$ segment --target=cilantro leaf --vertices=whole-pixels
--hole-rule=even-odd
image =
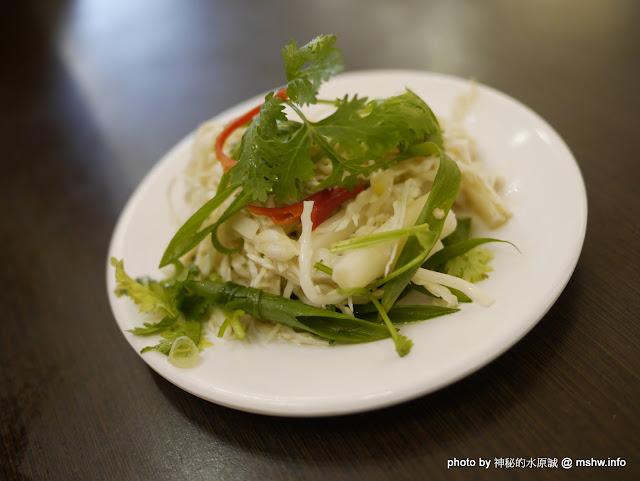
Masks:
[[[277,122],[287,120],[283,111],[282,100],[269,94],[260,110],[243,135],[237,163],[229,171],[231,185],[246,179],[243,192],[252,198],[263,202],[267,200],[267,195],[272,189],[274,183],[277,179],[277,174],[272,167],[278,163],[278,159],[282,152],[273,138],[277,130]]]
[[[441,143],[440,127],[434,114],[423,100],[408,89],[404,94],[370,102],[365,98],[354,97],[350,99],[346,96],[336,101],[336,112],[317,122],[310,122],[295,105],[291,106],[301,118],[305,129],[324,154],[331,160],[333,169],[331,175],[320,184],[319,189],[340,185],[354,185],[356,176],[361,174],[368,175],[377,170],[385,169],[405,158],[402,154],[388,158],[397,149],[404,151],[410,146],[425,142],[433,136]]]
[[[400,146],[423,141],[427,135],[440,130],[437,120],[425,102],[412,91],[407,89],[406,93],[368,103],[368,113],[361,115],[366,99],[361,99],[356,96],[351,100],[346,97],[336,102],[337,109],[335,113],[314,124],[314,127],[320,135],[332,139],[332,144],[338,144],[341,151],[347,156],[361,162],[368,160],[376,160]]]
[[[453,258],[447,261],[444,269],[446,273],[463,279],[473,283],[478,282],[488,277],[488,272],[494,271],[489,263],[493,260],[494,256],[489,250],[478,247],[475,247],[466,253]]]
[[[312,140],[306,129],[300,128],[288,141],[275,143],[280,151],[278,162],[274,169],[278,180],[274,183],[273,192],[276,198],[283,200],[296,199],[301,184],[313,178],[314,174],[314,165],[310,157],[311,144]]]
[[[310,180],[314,175],[314,164],[310,156],[312,137],[308,129],[299,123],[287,121],[281,99],[269,94],[258,115],[244,133],[239,153],[238,163],[230,169],[231,182],[240,182],[244,177],[246,180],[243,193],[253,200],[266,201],[268,194],[274,194],[277,199],[285,201],[297,198],[301,184]],[[277,125],[286,124],[286,129],[280,130]]]
[[[300,105],[317,103],[317,93],[322,82],[344,70],[340,51],[333,46],[337,38],[333,35],[320,35],[299,49],[296,42],[291,40],[289,44],[282,52],[285,63],[287,82],[287,95],[296,103]]]
[[[259,112],[245,131],[237,153],[237,162],[227,173],[230,186],[219,191],[217,195],[190,218],[174,237],[166,250],[161,263],[161,267],[178,259],[210,234],[214,248],[227,255],[236,252],[242,246],[226,247],[217,238],[217,227],[254,201],[265,202],[270,196],[283,203],[300,199],[303,186],[315,176],[315,162],[326,156],[332,164],[331,173],[314,189],[319,190],[341,186],[355,187],[359,176],[366,176],[412,157],[438,154],[442,146],[441,132],[436,117],[424,101],[410,90],[400,95],[373,101],[355,96],[336,100],[334,113],[316,123],[308,120],[300,110],[303,105],[317,102],[317,94],[321,83],[343,69],[340,53],[334,46],[336,38],[332,35],[321,35],[300,48],[293,40],[283,51],[287,80],[286,91],[289,101],[269,93]],[[238,193],[239,187],[242,191],[214,224],[200,229],[206,218],[230,196]],[[297,113],[301,121],[287,119],[285,103]]]

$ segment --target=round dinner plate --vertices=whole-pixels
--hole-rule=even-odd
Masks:
[[[478,225],[473,236],[488,236],[507,240],[518,246],[519,252],[507,244],[489,244],[495,256],[492,274],[479,285],[496,299],[490,307],[464,303],[455,314],[401,327],[401,332],[414,341],[412,352],[400,359],[390,339],[372,343],[318,347],[282,343],[256,344],[218,339],[213,332],[206,335],[214,345],[205,349],[197,366],[188,370],[175,367],[159,352],[149,352],[140,356],[155,371],[180,388],[211,402],[245,411],[282,416],[324,416],[359,412],[396,404],[433,392],[474,372],[510,348],[542,318],[564,289],[577,263],[584,242],[587,214],[586,193],[580,170],[570,150],[553,128],[528,107],[504,94],[480,84],[464,125],[475,140],[480,157],[488,170],[504,177],[503,195],[513,215],[504,226],[491,231]],[[142,324],[143,317],[130,299],[115,297],[114,269],[108,261],[113,256],[124,261],[129,275],[162,277],[157,265],[167,245],[179,226],[172,221],[168,198],[169,185],[188,163],[193,135],[189,135],[170,151],[150,171],[129,200],[114,230],[107,260],[107,288],[113,314],[126,339],[137,352],[158,339],[136,336],[126,331]],[[440,119],[448,116],[457,97],[470,91],[470,81],[444,75],[412,71],[384,70],[355,72],[337,76],[321,87],[320,98],[334,98],[352,94],[374,98],[400,94],[408,87],[424,99]],[[215,117],[225,123],[263,101],[264,95],[249,100]]]

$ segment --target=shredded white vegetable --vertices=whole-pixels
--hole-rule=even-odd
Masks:
[[[301,218],[302,232],[299,239],[300,249],[299,254],[300,276],[300,285],[305,295],[311,304],[318,306],[323,306],[331,304],[339,304],[347,298],[347,295],[339,294],[336,289],[326,293],[322,293],[320,286],[315,283],[312,278],[313,252],[312,237],[312,228],[311,213],[314,203],[313,201],[305,201]]]
[[[447,274],[421,268],[420,267],[412,279],[412,282],[420,285],[439,284],[443,286],[454,288],[466,294],[468,297],[484,306],[489,306],[495,301],[488,293],[476,285],[460,278]]]
[[[217,238],[225,245],[232,246],[243,240],[243,246],[236,254],[223,255],[208,242],[203,242],[184,258],[183,262],[194,262],[204,274],[217,273],[225,280],[260,289],[286,297],[296,296],[305,302],[318,306],[334,305],[343,312],[352,315],[354,302],[362,301],[338,292],[340,288],[361,287],[390,273],[404,244],[404,240],[395,240],[361,249],[332,254],[328,248],[335,242],[372,233],[389,231],[413,225],[425,203],[439,165],[438,157],[420,157],[404,161],[386,170],[377,172],[362,181],[368,186],[353,199],[347,202],[329,219],[312,231],[311,216],[312,202],[305,202],[300,224],[289,226],[275,225],[270,218],[243,211],[220,227]],[[510,214],[499,194],[500,178],[486,172],[478,160],[474,142],[465,131],[463,124],[467,109],[474,96],[473,92],[457,103],[450,120],[440,119],[444,129],[443,138],[446,152],[459,164],[463,180],[457,200],[445,221],[441,239],[456,229],[456,209],[470,210],[492,228],[506,222]],[[214,143],[223,126],[210,121],[199,128],[194,138],[191,159],[185,172],[176,181],[185,194],[177,201],[173,186],[170,200],[180,226],[203,204],[214,196],[223,172],[214,152]],[[483,306],[494,302],[491,296],[476,285],[456,277],[420,268],[412,280],[438,297],[437,303],[454,307],[458,301],[448,288],[458,289]],[[326,344],[312,335],[296,332],[286,327],[258,321],[244,315],[248,342],[266,342],[277,340],[307,344]],[[318,164],[319,175],[307,187],[312,187],[330,173],[331,165],[327,160]],[[215,333],[225,319],[217,309],[210,321]],[[214,222],[234,199],[232,195],[204,225]],[[235,132],[227,143],[229,150],[241,139],[241,132]],[[333,271],[331,276],[313,266],[318,261]],[[436,209],[432,214],[437,218],[444,218],[444,211]],[[438,241],[432,253],[442,248],[442,244]],[[380,297],[383,291],[375,291],[374,295]]]

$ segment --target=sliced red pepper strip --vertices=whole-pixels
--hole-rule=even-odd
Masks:
[[[312,195],[308,198],[295,204],[287,206],[270,208],[250,205],[246,207],[250,212],[256,215],[268,215],[276,225],[290,225],[300,220],[303,210],[303,202],[308,201],[314,201],[314,205],[311,213],[312,229],[313,230],[326,220],[345,202],[354,197],[365,188],[362,186],[356,186],[351,190],[345,187],[333,187],[318,192]]]
[[[232,133],[237,129],[247,124],[257,116],[263,104],[261,104],[226,125],[222,132],[219,135],[216,140],[215,149],[216,156],[221,163],[225,173],[238,162],[232,159],[226,155],[223,151],[224,144]],[[286,89],[280,89],[274,96],[287,100]]]

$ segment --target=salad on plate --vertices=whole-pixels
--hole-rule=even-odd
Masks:
[[[447,119],[438,119],[427,104],[409,89],[387,98],[371,99],[354,94],[327,100],[318,95],[322,84],[344,69],[333,35],[321,35],[300,48],[293,40],[283,50],[287,83],[282,89],[268,94],[263,103],[223,126],[215,121],[204,123],[195,133],[190,161],[184,173],[174,180],[184,194],[172,207],[181,224],[158,263],[168,271],[166,279],[133,278],[126,273],[123,259],[112,258],[116,280],[116,295],[129,297],[150,317],[131,333],[155,338],[141,351],[159,351],[180,368],[197,364],[200,351],[220,338],[227,342],[292,342],[300,344],[327,345],[392,340],[399,357],[410,353],[413,342],[402,334],[402,325],[456,313],[464,303],[492,304],[492,296],[478,285],[491,271],[492,254],[484,244],[504,240],[471,237],[472,221],[496,228],[508,221],[510,213],[499,193],[502,179],[484,169],[462,124],[466,108],[473,99],[473,85]]]

